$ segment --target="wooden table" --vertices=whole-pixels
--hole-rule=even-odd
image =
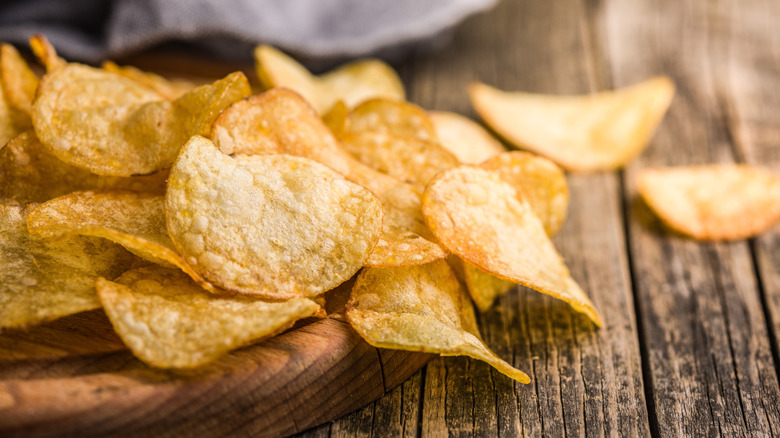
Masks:
[[[780,324],[780,225],[754,239],[729,243],[702,243],[668,234],[636,196],[636,176],[643,167],[740,161],[765,166],[780,174],[780,1],[699,0],[504,0],[494,11],[471,19],[456,30],[452,43],[440,53],[422,54],[400,67],[411,100],[426,108],[450,110],[474,116],[466,94],[467,83],[476,79],[503,89],[558,94],[576,94],[624,86],[658,74],[670,75],[677,84],[677,95],[667,116],[646,152],[619,172],[569,175],[571,194],[570,217],[555,241],[573,273],[603,314],[606,325],[599,331],[563,304],[524,289],[503,297],[494,309],[480,316],[482,332],[490,348],[532,377],[531,385],[516,384],[480,362],[463,358],[435,359],[423,370],[379,400],[343,418],[301,434],[307,437],[356,435],[363,436],[525,435],[568,436],[780,435],[780,389],[777,371]]]

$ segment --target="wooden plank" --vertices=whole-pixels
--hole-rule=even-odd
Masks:
[[[718,88],[721,67],[714,54],[722,49],[724,28],[718,19],[717,2],[659,2],[640,0],[608,0],[604,6],[606,27],[605,44],[615,86],[626,85],[658,73],[671,74],[678,85],[678,94],[666,119],[649,149],[626,169],[625,176],[626,197],[631,206],[628,224],[630,251],[642,330],[649,385],[652,391],[653,427],[663,436],[730,436],[747,434],[771,435],[776,430],[778,385],[750,249],[746,242],[713,244],[697,242],[668,233],[640,201],[635,200],[635,178],[641,169],[650,166],[729,162],[735,159],[731,132],[724,123],[725,113],[720,103]]]
[[[458,435],[604,435],[645,436],[649,434],[623,229],[620,186],[617,175],[571,176],[572,202],[570,217],[556,242],[576,278],[591,295],[608,323],[599,331],[565,305],[531,291],[512,293],[500,300],[498,307],[481,316],[481,329],[488,345],[504,358],[529,373],[534,381],[529,385],[518,385],[479,362],[458,358],[436,359],[426,367],[422,427],[423,436]],[[449,50],[416,60],[403,73],[411,79],[410,99],[426,108],[450,110],[472,115],[465,91],[469,81],[480,80],[501,88],[552,93],[584,93],[604,82],[591,39],[595,31],[586,24],[593,13],[582,1],[522,1],[504,1],[492,12],[469,21],[457,34]]]

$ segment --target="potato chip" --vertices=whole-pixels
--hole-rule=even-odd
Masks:
[[[7,101],[2,87],[0,87],[0,146],[4,145],[22,131],[16,127],[14,120],[13,111]]]
[[[0,49],[0,80],[7,103],[15,113],[15,122],[19,129],[28,129],[32,126],[30,118],[32,109],[32,104],[39,81],[38,78],[18,52],[15,47],[9,44],[1,44]]]
[[[354,133],[347,134],[342,141],[342,146],[361,162],[374,169],[391,176],[403,182],[424,186],[435,175],[441,171],[459,165],[458,161],[453,154],[434,141],[421,140],[410,136],[399,136],[384,132],[361,131]]]
[[[120,246],[102,239],[82,236],[67,236],[57,239],[50,239],[32,235],[27,231],[26,220],[28,212],[35,205],[25,206],[0,204],[0,294],[0,328],[19,327],[40,323],[68,315],[101,307],[94,288],[94,279],[100,276],[113,278],[120,274],[135,258]]]
[[[672,167],[642,170],[638,179],[638,191],[645,201],[668,226],[684,234],[702,240],[733,240],[751,237],[767,229],[780,218],[780,179],[771,173],[762,169],[745,165],[718,164],[714,165]]]
[[[276,88],[259,95],[255,95],[229,106],[215,122],[212,134],[215,144],[223,153],[251,155],[269,153],[282,153],[301,156],[320,162],[342,174],[349,180],[366,187],[380,199],[384,208],[383,233],[367,262],[367,266],[406,266],[420,264],[445,257],[447,253],[433,241],[433,236],[426,226],[420,210],[420,197],[418,189],[368,167],[358,161],[342,148],[312,108],[295,92],[281,88]]]
[[[347,124],[346,124],[349,113],[349,109],[345,103],[341,100],[338,100],[322,117],[323,122],[330,130],[334,137],[338,139],[342,139],[346,133],[347,128]]]
[[[456,113],[441,111],[429,111],[428,115],[434,126],[440,144],[454,154],[459,161],[464,164],[479,164],[496,155],[507,151],[502,144],[480,125],[471,119]]]
[[[32,130],[19,135],[7,143],[5,147],[0,149],[0,196],[5,199],[11,199],[21,202],[43,202],[74,191],[92,189],[119,189],[160,194],[164,194],[168,172],[162,171],[147,176],[117,177],[96,175],[86,170],[67,164],[52,154],[45,146],[40,143]]]
[[[47,72],[51,72],[65,66],[67,62],[59,56],[54,48],[47,39],[46,37],[40,34],[36,34],[30,38],[29,42],[31,50],[41,64],[46,68]]]
[[[378,239],[382,224],[382,205],[370,192],[319,163],[305,158],[282,154],[230,157],[219,152],[210,140],[195,136],[188,142],[171,170],[165,204],[168,230],[176,247],[194,269],[215,284],[228,290],[271,299],[284,299],[315,296],[333,288],[350,278],[362,266]]]
[[[261,82],[265,88],[282,87],[294,90],[306,99],[320,114],[324,114],[339,100],[351,107],[366,99],[374,97],[385,97],[402,100],[405,96],[403,84],[394,70],[384,62],[374,59],[360,60],[343,66],[319,77],[313,75],[303,66],[277,49],[261,44],[255,50],[256,71]]]
[[[429,183],[423,195],[422,210],[428,225],[442,244],[452,252],[481,269],[501,278],[527,286],[568,303],[576,310],[584,313],[600,327],[601,319],[588,297],[571,277],[563,261],[546,234],[542,224],[527,201],[518,198],[515,190],[496,174],[474,166],[464,165],[441,173]]]
[[[268,302],[240,296],[231,297],[208,294],[197,284],[180,271],[156,266],[149,266],[125,272],[113,282],[102,278],[96,282],[99,297],[118,334],[137,357],[153,366],[163,368],[192,368],[211,362],[233,349],[267,338],[290,327],[296,320],[318,314],[321,310],[320,305],[309,299],[297,298],[282,302]]]
[[[516,146],[544,155],[566,169],[574,171],[593,171],[614,169],[622,166],[642,151],[648,143],[670,104],[674,94],[674,84],[668,77],[657,77],[623,89],[580,96],[551,96],[517,92],[511,93],[502,91],[480,83],[471,84],[469,91],[472,105],[485,122],[499,134]]]
[[[363,131],[384,132],[403,137],[407,136],[430,141],[436,140],[437,136],[435,128],[426,111],[416,105],[403,101],[384,98],[376,98],[365,101],[351,110],[345,123],[348,131],[354,133]]]
[[[196,88],[172,102],[165,99],[152,89],[132,79],[108,71],[74,63],[70,63],[49,73],[42,79],[33,108],[33,123],[37,137],[58,157],[68,163],[100,175],[126,176],[148,174],[169,167],[175,158],[179,149],[192,135],[208,133],[214,120],[225,107],[249,94],[250,90],[245,75],[237,72],[211,84]]]
[[[78,234],[106,238],[121,245],[131,252],[144,259],[165,266],[179,268],[208,291],[215,291],[214,287],[193,270],[176,251],[166,229],[164,209],[164,197],[151,194],[142,194],[124,191],[81,191],[53,199],[40,205],[29,214],[27,219],[28,229],[31,233],[51,237],[66,234]]]
[[[197,87],[196,84],[190,81],[180,79],[176,80],[170,80],[156,74],[150,72],[146,72],[132,66],[120,66],[115,63],[110,61],[105,61],[101,66],[104,70],[124,76],[134,80],[152,89],[164,98],[172,101],[178,98]]]
[[[569,191],[567,182],[563,171],[551,161],[527,152],[514,151],[500,154],[481,164],[482,168],[498,173],[501,179],[513,186],[518,194],[528,202],[542,223],[548,236],[553,236],[559,231],[567,215],[569,200]]]
[[[521,383],[529,383],[530,379],[525,373],[514,368],[499,357],[486,346],[479,335],[474,312],[468,297],[447,263],[441,260],[424,265],[402,268],[366,268],[358,277],[347,306],[347,318],[354,329],[370,344],[376,347],[435,353],[445,356],[468,356],[488,363],[500,372]]]

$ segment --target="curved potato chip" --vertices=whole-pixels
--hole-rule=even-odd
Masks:
[[[646,202],[667,225],[680,232],[700,240],[730,240],[748,238],[764,231],[780,218],[780,179],[771,173],[759,168],[743,165],[724,164],[647,169],[641,172],[638,179],[638,191]]]
[[[499,357],[486,346],[479,335],[474,312],[468,297],[447,263],[440,260],[425,265],[402,268],[368,268],[359,274],[348,303],[346,316],[353,328],[370,344],[376,347],[435,353],[445,356],[466,356],[484,361],[509,377],[521,383],[529,383],[530,379],[525,373],[514,368]]]
[[[46,68],[47,72],[53,71],[63,67],[68,63],[58,55],[55,50],[46,37],[40,34],[34,34],[29,41],[30,47],[33,53],[41,64]]]
[[[569,200],[569,190],[565,175],[561,169],[550,160],[527,152],[513,151],[498,155],[481,164],[482,168],[496,172],[506,182],[513,186],[518,194],[527,201],[541,221],[548,236],[553,236],[559,231],[567,215]]]
[[[2,87],[0,87],[0,147],[4,145],[22,131],[16,127],[14,120],[13,111],[7,101]]]
[[[255,50],[256,71],[261,82],[265,88],[282,87],[294,90],[310,102],[319,113],[324,114],[339,100],[351,107],[364,100],[374,97],[385,97],[402,100],[405,96],[403,84],[395,71],[388,65],[380,60],[368,59],[349,63],[319,77],[313,75],[299,63],[275,48],[265,45],[259,45]]]
[[[436,243],[422,216],[419,193],[415,187],[404,183],[362,164],[342,148],[322,121],[304,99],[294,92],[283,88],[275,88],[259,95],[255,95],[234,104],[224,111],[214,124],[212,135],[214,142],[223,153],[252,155],[270,153],[282,153],[305,157],[319,162],[342,174],[346,179],[366,187],[380,199],[384,208],[383,233],[367,262],[367,266],[406,266],[420,264],[445,257],[447,253]]]
[[[102,239],[82,236],[67,236],[57,239],[50,239],[32,235],[27,231],[26,220],[28,211],[36,205],[23,206],[0,203],[0,282],[0,328],[21,327],[51,320],[64,316],[101,307],[95,291],[94,282],[98,276],[113,278],[122,273],[136,258],[120,246]]]
[[[309,299],[298,298],[283,302],[267,302],[240,296],[231,297],[208,294],[182,272],[157,266],[149,266],[125,272],[113,282],[102,278],[95,281],[100,300],[116,331],[131,350],[138,358],[155,367],[168,368],[192,368],[211,362],[233,349],[267,338],[290,327],[296,320],[318,314],[321,310],[320,305]]]
[[[48,73],[42,80],[33,108],[33,124],[37,136],[56,156],[68,163],[101,175],[127,176],[152,173],[170,166],[182,145],[194,134],[208,134],[214,120],[226,106],[250,94],[249,85],[243,73],[237,72],[213,83],[196,88],[172,102],[166,100],[151,88],[124,76],[79,64],[72,63]]]
[[[338,100],[322,117],[323,122],[330,130],[333,135],[338,139],[342,139],[346,133],[347,129],[346,121],[349,113],[349,109],[345,103],[341,100]]]
[[[19,135],[7,143],[5,147],[0,149],[0,196],[20,202],[43,202],[78,190],[97,189],[118,189],[159,194],[164,194],[168,172],[161,171],[151,175],[126,177],[101,176],[66,163],[55,156],[43,145],[38,141],[32,129]]]
[[[472,105],[485,123],[514,145],[544,155],[566,169],[574,171],[589,171],[608,170],[621,167],[643,150],[648,143],[670,104],[674,94],[674,84],[668,77],[657,77],[622,89],[580,96],[554,96],[515,92],[505,92],[480,83],[470,84],[469,91]]]
[[[179,252],[194,269],[215,284],[228,290],[273,299],[316,296],[344,282],[360,269],[379,237],[382,221],[381,204],[367,189],[348,181],[324,165],[305,158],[279,154],[232,157],[220,153],[209,139],[195,136],[186,144],[171,171],[165,205],[168,231]]]
[[[514,189],[496,174],[477,167],[464,165],[441,173],[428,184],[423,196],[422,211],[431,230],[450,251],[483,270],[501,278],[524,285],[568,303],[576,310],[585,314],[598,325],[602,324],[600,316],[588,297],[571,277],[563,261],[546,234],[542,224],[527,201],[519,199]]]
[[[16,113],[16,124],[21,129],[28,129],[32,126],[30,117],[32,109],[32,104],[39,82],[38,78],[18,52],[15,47],[9,44],[1,44],[0,49],[0,83],[8,103]]]
[[[385,132],[361,131],[347,134],[342,141],[342,146],[361,162],[381,172],[407,183],[423,186],[435,175],[440,171],[459,165],[458,161],[453,154],[434,141],[421,140],[410,136],[398,136]]]
[[[435,141],[437,137],[436,130],[426,111],[415,105],[405,101],[382,98],[375,98],[365,101],[351,110],[345,123],[348,131],[353,133],[363,131],[384,132],[403,137],[407,136],[425,140]]]
[[[504,146],[486,130],[480,125],[471,119],[456,113],[441,111],[429,111],[428,115],[434,126],[440,144],[454,154],[459,161],[464,164],[479,164],[500,153],[506,152]]]
[[[186,80],[170,80],[153,73],[144,71],[132,66],[120,66],[113,62],[109,61],[105,61],[101,66],[104,70],[124,76],[134,80],[154,90],[163,97],[168,100],[175,100],[198,86],[194,83]]]
[[[458,257],[457,255],[451,254],[446,260],[458,280],[465,285],[472,299],[481,312],[485,312],[491,308],[493,303],[496,299],[516,286],[516,283],[499,278],[482,270]]]
[[[176,267],[182,270],[205,289],[214,292],[215,288],[192,269],[176,251],[166,229],[163,196],[120,191],[81,191],[53,199],[40,205],[29,214],[27,220],[28,228],[31,233],[51,237],[67,234],[78,234],[105,238],[121,245],[131,252],[144,259],[165,266]]]

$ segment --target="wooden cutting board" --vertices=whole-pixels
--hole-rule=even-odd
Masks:
[[[0,335],[0,436],[165,436],[277,436],[293,434],[342,416],[377,399],[421,368],[433,356],[426,354],[377,349],[364,342],[339,314],[324,319],[304,321],[292,330],[262,343],[235,351],[214,364],[192,371],[180,372],[152,369],[133,357],[122,345],[102,311],[94,311],[68,317],[27,331],[10,331]]]

